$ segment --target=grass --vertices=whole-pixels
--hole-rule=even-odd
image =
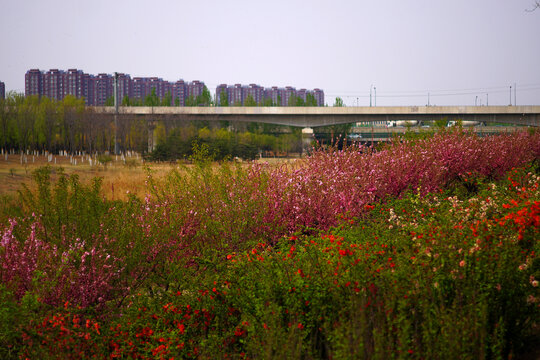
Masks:
[[[128,158],[125,163],[121,158],[114,158],[107,166],[99,165],[90,166],[87,159],[84,163],[79,156],[72,157],[77,160],[77,165],[70,161],[70,156],[55,156],[56,161],[49,162],[46,156],[42,155],[34,156],[30,155],[26,156],[27,162],[21,160],[21,155],[0,156],[0,195],[6,197],[14,196],[24,183],[32,187],[32,172],[46,165],[54,167],[62,167],[67,175],[77,174],[82,184],[88,184],[96,177],[102,178],[102,195],[109,200],[128,200],[128,192],[140,198],[144,198],[147,193],[147,188],[146,184],[147,176],[146,168],[151,169],[154,178],[158,180],[163,179],[174,169],[178,168],[178,164],[167,162],[143,162],[140,157]],[[266,162],[272,165],[293,164],[297,159],[267,158],[258,160],[258,162]]]

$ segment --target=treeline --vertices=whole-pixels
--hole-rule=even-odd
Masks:
[[[237,157],[246,160],[251,160],[260,155],[267,156],[287,156],[292,152],[302,152],[302,136],[300,131],[271,135],[247,130],[243,131],[234,131],[224,128],[198,128],[192,124],[183,127],[172,129],[164,139],[159,141],[154,151],[148,155],[150,159],[156,161],[168,161],[178,159],[189,159],[194,155],[204,153],[205,157],[216,160],[232,159]],[[157,133],[163,133],[158,127]]]
[[[180,106],[180,99],[178,98],[173,99],[171,93],[167,92],[161,100],[156,93],[155,88],[152,88],[151,94],[146,96],[144,99],[134,98],[130,98],[126,96],[122,99],[121,106],[149,106],[153,107],[162,106]],[[213,105],[212,97],[208,89],[205,85],[201,95],[196,96],[190,95],[185,100],[185,106],[208,106]],[[114,97],[109,97],[105,102],[105,106],[114,106]]]
[[[69,95],[60,101],[53,100],[46,97],[30,96],[26,97],[21,93],[9,92],[6,99],[0,99],[0,148],[21,151],[46,151],[57,153],[62,150],[73,153],[77,151],[90,153],[110,151],[114,150],[115,135],[114,121],[111,116],[96,113],[90,108],[85,107],[84,99],[78,99]],[[135,118],[129,119],[123,118],[118,121],[116,132],[120,151],[133,150],[143,153],[147,148],[147,126],[145,120]]]
[[[31,96],[26,97],[22,94],[10,92],[6,99],[0,99],[0,149],[19,151],[45,151],[56,153],[61,151],[95,153],[112,152],[115,148],[115,129],[120,152],[135,151],[144,154],[148,152],[148,126],[145,118],[120,116],[115,127],[114,118],[110,115],[95,113],[91,107],[86,107],[83,99],[67,96],[59,101],[45,97]],[[189,122],[179,122],[171,118],[164,118],[155,128],[155,139],[157,146],[153,152],[148,155],[150,159],[162,161],[189,158],[193,153],[194,146],[200,145],[209,150],[209,155],[217,160],[238,157],[245,159],[253,159],[259,154],[270,156],[281,155],[285,156],[292,152],[301,152],[302,148],[300,129],[268,125],[238,123],[231,127],[228,122],[210,123],[205,121]],[[157,104],[155,93],[145,100],[145,104]],[[193,101],[203,101],[199,98]]]

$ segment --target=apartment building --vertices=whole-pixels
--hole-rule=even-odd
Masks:
[[[296,90],[293,86],[280,87],[274,86],[269,88],[265,88],[256,84],[243,85],[239,84],[230,85],[224,84],[219,84],[216,89],[216,95],[215,97],[217,106],[220,106],[221,93],[226,94],[229,106],[242,105],[246,105],[246,99],[250,96],[254,99],[256,103],[261,105],[270,101],[274,106],[286,106],[295,105],[295,98],[300,97],[305,103],[309,94],[314,97],[318,106],[324,106],[324,92],[320,89],[308,90],[304,89]]]

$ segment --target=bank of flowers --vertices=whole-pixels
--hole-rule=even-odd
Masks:
[[[0,243],[2,357],[57,358],[365,358],[390,357],[435,358],[448,351],[460,358],[502,358],[528,351],[538,320],[540,264],[537,258],[540,221],[539,179],[535,165],[540,153],[540,134],[525,132],[481,139],[467,132],[455,131],[393,144],[374,152],[364,147],[352,147],[344,151],[320,150],[294,168],[208,166],[204,164],[172,173],[164,184],[149,178],[149,195],[143,200],[132,198],[126,202],[107,202],[99,194],[99,183],[88,187],[67,176],[52,184],[45,169],[37,175],[38,193],[25,192],[18,213],[4,226]],[[528,170],[511,170],[528,164]]]

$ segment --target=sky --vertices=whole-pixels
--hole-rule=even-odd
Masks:
[[[325,90],[327,104],[331,106],[339,95],[348,106],[387,106],[410,105],[510,105],[540,105],[540,9],[531,12],[525,11],[532,8],[535,0],[274,0],[270,1],[248,0],[91,0],[0,0],[0,81],[4,82],[8,91],[24,92],[24,76],[27,70],[37,68],[41,70],[78,68],[89,74],[123,72],[135,76],[157,76],[169,81],[204,81],[213,94],[218,84],[255,83],[265,87],[275,86]]]

